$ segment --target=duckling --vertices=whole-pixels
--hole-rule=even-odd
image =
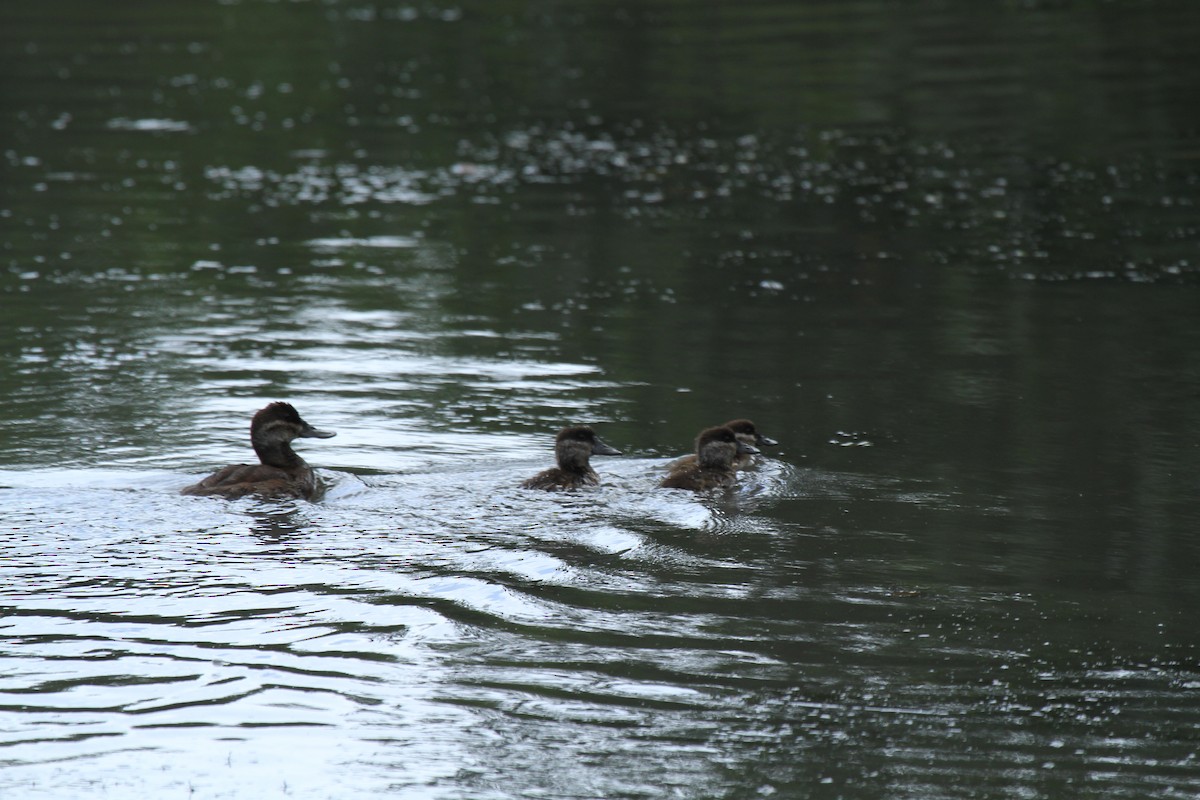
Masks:
[[[731,428],[740,441],[755,447],[778,445],[777,441],[760,433],[753,422],[747,419],[738,419],[725,423],[722,427]],[[668,470],[673,472],[683,468],[698,465],[698,456],[694,454],[689,454],[673,461],[667,466]],[[753,456],[748,453],[739,453],[734,460],[733,465],[736,470],[747,469],[753,462]]]
[[[274,402],[259,410],[253,417],[250,428],[251,443],[261,463],[254,465],[238,464],[225,467],[197,483],[182,490],[183,495],[212,496],[234,499],[253,494],[268,498],[299,498],[311,500],[323,493],[323,486],[311,467],[293,450],[290,443],[296,438],[330,438],[337,434],[316,429],[301,418],[293,406],[284,402]]]
[[[659,485],[664,488],[675,488],[701,491],[721,487],[732,487],[736,482],[735,460],[740,456],[760,453],[757,448],[743,440],[729,426],[721,426],[703,430],[696,439],[696,462],[681,464],[674,468]]]
[[[599,485],[599,477],[591,467],[589,461],[591,455],[622,455],[620,451],[602,442],[589,426],[575,426],[563,429],[556,437],[555,444],[557,467],[548,469],[522,483],[520,487],[530,489],[555,490],[577,489],[582,487]]]

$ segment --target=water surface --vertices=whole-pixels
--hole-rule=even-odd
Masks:
[[[1180,798],[1198,795],[1200,488],[1200,254],[1197,250],[1200,8],[1190,3],[708,3],[408,4],[329,2],[7,3],[0,16],[0,529],[7,538],[0,661],[0,794],[24,797],[476,797]],[[280,398],[338,438],[299,443],[330,487],[320,504],[180,497],[177,491],[218,466],[252,457],[245,430],[254,410]],[[744,415],[780,441],[729,495],[698,497],[655,486],[700,428]],[[594,460],[605,484],[595,491],[546,495],[515,487],[550,462],[555,431],[585,421],[626,456]]]

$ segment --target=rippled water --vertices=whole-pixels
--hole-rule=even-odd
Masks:
[[[978,3],[437,4],[228,2],[95,4],[10,1],[0,13],[0,528],[6,539],[0,625],[0,797],[459,797],[1185,798],[1199,795],[1200,323],[1197,7],[1188,2]],[[218,501],[177,492],[218,466],[247,459],[249,415],[280,398],[338,438],[299,443],[330,487],[323,502]],[[780,441],[729,495],[697,497],[656,485],[700,428],[741,415]],[[605,483],[594,491],[549,495],[516,487],[551,462],[555,430],[586,421],[627,455],[593,460]]]

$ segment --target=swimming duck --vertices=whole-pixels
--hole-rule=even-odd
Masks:
[[[695,461],[677,465],[659,485],[664,488],[675,488],[702,491],[714,488],[733,486],[736,482],[735,460],[739,457],[756,454],[760,452],[755,446],[746,442],[729,426],[721,426],[703,430],[697,438]]]
[[[183,495],[212,496],[234,499],[253,494],[268,498],[283,498],[292,497],[310,500],[319,495],[323,488],[313,470],[292,448],[290,443],[297,438],[330,438],[337,434],[316,429],[301,418],[293,406],[284,402],[274,402],[259,410],[253,417],[250,428],[251,443],[261,463],[254,465],[239,464],[227,466],[197,483],[182,490]]]
[[[753,422],[747,419],[736,419],[725,423],[722,427],[730,428],[740,441],[755,447],[778,445],[777,441],[760,433]],[[698,455],[690,454],[677,459],[668,465],[668,470],[673,471],[686,467],[698,465]],[[735,458],[733,464],[735,469],[740,470],[748,468],[754,459],[751,453],[739,453]]]
[[[599,477],[591,467],[589,461],[591,455],[621,455],[620,451],[602,442],[589,426],[575,426],[563,429],[556,437],[555,444],[557,467],[548,469],[522,483],[521,488],[551,490],[576,489],[587,486],[599,485]]]

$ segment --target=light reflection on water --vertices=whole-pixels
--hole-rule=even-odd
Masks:
[[[223,758],[238,764],[239,780],[273,792],[272,770],[240,767],[268,757],[255,746],[260,737],[279,747],[278,729],[308,730],[303,753],[354,717],[367,740],[344,741],[307,768],[316,771],[386,756],[419,784],[454,778],[465,762],[485,774],[495,770],[471,713],[513,703],[514,693],[531,694],[521,714],[584,722],[635,723],[647,704],[688,710],[700,700],[698,691],[653,680],[570,677],[553,669],[542,678],[505,663],[564,635],[573,648],[609,631],[612,621],[579,601],[625,594],[637,604],[638,586],[592,566],[593,556],[615,567],[646,546],[645,537],[611,522],[608,502],[617,502],[624,513],[653,513],[672,524],[713,525],[715,517],[690,499],[661,503],[643,489],[640,507],[619,501],[626,490],[612,488],[584,497],[550,497],[513,488],[510,470],[469,473],[374,476],[368,489],[352,476],[329,475],[334,485],[324,506],[297,505],[291,512],[271,504],[194,502],[171,494],[166,477],[116,472],[11,473],[3,483],[22,489],[22,511],[9,519],[18,531],[41,527],[36,535],[11,540],[7,565],[21,581],[4,626],[12,657],[40,662],[40,670],[9,674],[8,692],[24,695],[21,728],[9,731],[15,744],[70,713],[70,739],[26,755],[21,745],[9,750],[10,764],[107,757],[116,773],[100,783],[110,792],[139,788],[121,781],[121,752],[148,751],[144,757],[166,771],[174,746],[158,732],[215,728],[203,749],[187,748],[201,766],[187,778],[203,787],[207,771]],[[630,609],[620,638],[652,645],[663,614]],[[414,741],[395,726],[412,731],[434,728],[459,731],[463,741]],[[570,690],[562,678],[584,690],[575,701],[537,711],[549,696]],[[479,655],[501,662],[485,684],[466,664]],[[621,474],[630,480],[649,476],[660,463],[628,463]],[[74,485],[82,506],[64,518],[60,496]],[[305,768],[286,775],[291,790],[307,797]],[[670,638],[702,642],[703,631],[677,630]],[[49,530],[38,523],[48,511],[60,517]],[[37,769],[25,779],[36,797]],[[122,741],[114,751],[105,742],[115,735]],[[492,494],[490,509],[474,505]]]

